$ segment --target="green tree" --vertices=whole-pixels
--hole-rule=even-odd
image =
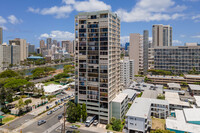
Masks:
[[[76,115],[77,121],[80,121],[81,117],[81,108],[80,104],[77,104],[76,111],[76,113],[77,117]]]
[[[6,70],[1,73],[0,74],[0,78],[9,78],[18,76],[18,73],[14,71],[10,70]]]
[[[84,102],[82,105],[82,120],[85,121],[86,121],[87,115],[86,104]]]
[[[29,104],[33,102],[32,101],[31,99],[28,99],[24,101],[24,104],[28,107]]]
[[[68,116],[68,118],[67,118],[69,122],[75,122],[76,120],[76,116],[77,118],[76,113],[77,115],[76,110],[76,105],[74,103],[70,102],[69,101],[67,105],[68,107],[66,111],[66,112]]]
[[[112,127],[114,131],[120,131],[121,127],[121,120],[119,119],[117,119],[113,122]]]

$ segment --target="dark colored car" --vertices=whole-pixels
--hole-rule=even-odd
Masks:
[[[63,115],[58,115],[58,120],[60,120],[61,119]]]

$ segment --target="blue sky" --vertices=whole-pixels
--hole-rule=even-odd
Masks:
[[[149,30],[151,37],[152,27],[153,24],[162,24],[171,25],[173,28],[173,45],[182,45],[186,42],[200,42],[200,0],[1,0],[0,17],[0,26],[4,26],[4,42],[8,42],[8,40],[16,38],[22,38],[35,45],[39,47],[39,40],[47,37],[51,37],[58,40],[72,40],[74,37],[74,16],[80,12],[102,10],[108,9],[112,11],[117,13],[121,18],[121,39],[122,43],[128,41],[128,37],[130,33],[142,33],[145,29]]]

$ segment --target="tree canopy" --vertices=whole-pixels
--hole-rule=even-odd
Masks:
[[[18,76],[20,75],[16,72],[11,70],[6,70],[1,73],[0,74],[0,78],[9,78]]]

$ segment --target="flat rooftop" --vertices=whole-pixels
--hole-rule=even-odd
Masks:
[[[147,77],[154,78],[158,78],[171,79],[184,79],[184,77],[178,76],[173,76],[159,75],[147,75]]]
[[[149,98],[156,99],[158,95],[158,92],[155,90],[144,90],[143,95],[142,93],[142,98]]]
[[[128,111],[126,115],[126,116],[130,116],[143,118],[147,118],[150,114],[149,115],[150,111],[150,108],[151,104],[150,106],[149,102],[145,102],[147,101],[142,98],[136,98]]]
[[[174,118],[168,117],[166,120],[166,129],[169,129],[167,130],[171,129],[181,131],[195,133],[200,133],[200,126],[195,124],[186,123],[183,111],[181,110],[175,110],[176,118]]]
[[[156,99],[144,98],[136,98],[132,105],[128,111],[126,115],[127,116],[131,116],[143,118],[147,118],[149,114],[151,109],[151,105],[152,103],[156,104],[165,105],[169,105],[169,103],[165,100]]]
[[[184,102],[180,100],[179,94],[176,92],[165,92],[165,100],[166,100],[170,103],[168,104],[177,105],[185,106],[189,107],[190,106],[188,102]]]
[[[167,83],[167,86],[170,88],[177,88],[181,89],[181,88],[180,84],[176,83]]]
[[[188,84],[189,88],[192,90],[200,90],[200,85]]]
[[[147,90],[158,90],[160,94],[161,92],[162,94],[163,86],[164,85],[158,85],[150,84],[143,82],[139,82],[139,83],[134,81],[129,87],[129,89],[133,89],[142,91]]]
[[[59,85],[51,84],[47,86],[45,86],[43,87],[45,92],[50,93],[60,90],[62,90],[68,87],[69,85],[68,84],[63,86],[64,85]]]
[[[112,101],[112,102],[116,102],[120,103],[125,99],[127,99],[125,98],[129,95],[124,93],[119,93]]]
[[[196,78],[194,79],[200,78],[200,75],[193,75],[185,74],[184,76],[187,78]]]
[[[128,98],[131,99],[133,97],[135,96],[133,95],[137,95],[139,92],[135,90],[130,89],[126,89],[121,92],[127,94],[128,94]]]
[[[187,109],[183,109],[184,115],[187,122],[192,121],[200,121],[200,108],[190,108],[192,109],[189,108]]]
[[[194,97],[196,101],[197,106],[200,107],[200,96],[194,96]]]

